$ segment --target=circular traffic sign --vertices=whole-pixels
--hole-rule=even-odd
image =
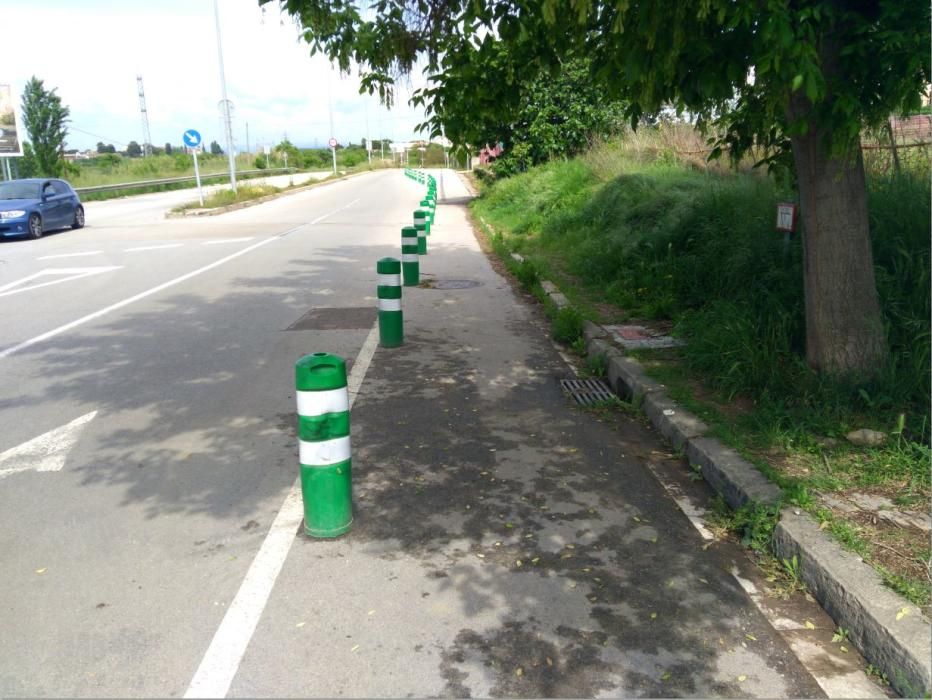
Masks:
[[[328,143],[331,148],[335,148],[338,144],[337,140],[333,137],[331,137]]]
[[[201,142],[201,135],[196,129],[189,129],[184,132],[183,137],[183,141],[185,146],[193,148],[197,147]]]

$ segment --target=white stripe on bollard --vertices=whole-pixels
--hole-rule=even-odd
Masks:
[[[402,254],[402,262],[418,262],[419,258],[417,254]]]
[[[346,436],[325,441],[313,442],[299,441],[299,456],[300,464],[310,467],[321,466],[327,466],[348,460],[351,458],[350,437]]]
[[[312,417],[332,413],[344,412],[349,410],[348,401],[348,394],[344,388],[325,391],[297,391],[297,413],[303,416]]]
[[[401,286],[401,274],[378,274],[377,286]]]
[[[381,311],[402,311],[401,299],[379,299],[378,309]]]

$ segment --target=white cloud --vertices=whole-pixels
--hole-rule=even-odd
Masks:
[[[212,0],[162,0],[158,2],[90,0],[0,0],[0,15],[13,31],[4,32],[0,47],[0,82],[11,82],[19,94],[32,74],[45,81],[46,87],[55,88],[71,111],[72,128],[68,141],[70,147],[91,147],[99,140],[124,144],[130,140],[143,141],[136,89],[136,74],[143,77],[153,144],[180,143],[183,130],[197,127],[207,140],[224,141],[218,106],[221,96]],[[390,112],[379,105],[378,98],[358,95],[358,78],[337,76],[323,57],[311,57],[292,20],[270,4],[263,14],[256,0],[220,0],[222,39],[228,95],[235,105],[234,128],[238,148],[244,148],[248,121],[251,147],[280,140],[285,133],[294,143],[323,145],[330,136],[328,86],[330,80],[334,107],[334,134],[341,142],[358,141],[366,135],[366,110],[371,138],[409,139],[423,114],[408,107],[406,90],[399,95],[399,106]]]

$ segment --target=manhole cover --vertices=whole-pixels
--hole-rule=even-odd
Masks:
[[[583,380],[575,379],[565,379],[561,381],[561,386],[565,393],[572,397],[577,404],[588,406],[594,405],[600,402],[613,400],[615,396],[607,384],[601,380],[595,379],[587,379]]]
[[[431,288],[445,290],[453,290],[474,288],[480,286],[480,282],[473,280],[433,280],[427,288]]]
[[[683,345],[683,341],[651,330],[643,326],[633,325],[607,325],[603,327],[611,333],[615,340],[628,349],[658,349],[676,347]]]
[[[284,330],[289,331],[324,330],[342,330],[367,329],[372,327],[377,317],[377,307],[330,307],[313,309],[305,314]]]

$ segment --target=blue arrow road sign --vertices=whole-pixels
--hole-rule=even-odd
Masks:
[[[183,133],[183,141],[185,146],[194,148],[200,145],[201,141],[201,136],[199,132],[193,129],[189,129]]]

